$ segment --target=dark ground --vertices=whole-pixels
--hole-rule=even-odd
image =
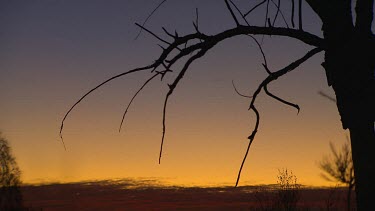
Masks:
[[[277,199],[275,194],[272,190],[272,186],[250,186],[235,188],[230,187],[214,188],[188,188],[139,185],[135,186],[128,181],[115,182],[105,181],[98,182],[75,183],[69,184],[54,184],[35,186],[23,186],[22,190],[24,206],[29,208],[29,210],[135,210],[228,210],[232,211],[237,210],[265,210],[264,207],[271,207]],[[346,189],[340,188],[333,189],[319,188],[300,188],[300,199],[298,203],[299,210],[327,210],[327,204],[333,210],[345,210],[346,203],[345,199],[346,193]]]

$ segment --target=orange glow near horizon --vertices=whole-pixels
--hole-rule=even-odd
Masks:
[[[162,107],[169,83],[176,77],[176,72],[151,82],[135,100],[127,115],[123,130],[119,134],[118,129],[122,114],[132,96],[149,76],[149,72],[139,73],[118,79],[96,91],[79,104],[66,120],[63,134],[67,150],[65,151],[59,136],[60,122],[68,108],[86,92],[107,78],[133,68],[150,64],[160,53],[157,40],[145,33],[135,40],[138,30],[133,23],[143,21],[152,7],[146,8],[142,1],[130,1],[134,3],[102,4],[94,2],[89,6],[79,1],[39,1],[21,5],[14,2],[9,2],[0,21],[6,30],[0,36],[5,46],[0,50],[1,65],[0,78],[0,130],[9,141],[21,170],[23,183],[66,182],[127,178],[156,178],[167,184],[187,186],[207,186],[234,185],[255,121],[253,113],[248,111],[249,99],[238,96],[232,86],[232,79],[241,93],[251,95],[266,74],[261,65],[262,57],[256,45],[243,36],[221,43],[192,65],[171,97],[168,105],[166,117],[167,130],[161,165],[158,160],[162,128]],[[323,186],[336,185],[322,179],[317,163],[329,152],[329,141],[338,144],[345,142],[345,134],[340,125],[340,118],[334,104],[318,95],[318,90],[333,95],[332,90],[327,86],[324,71],[321,66],[322,58],[321,53],[269,86],[270,91],[301,106],[300,113],[262,94],[258,98],[256,104],[261,116],[260,126],[244,167],[239,185],[274,184],[277,180],[278,169],[286,168],[293,171],[302,185]],[[169,9],[156,14],[149,27],[157,33],[162,33],[161,25],[185,35],[194,29],[191,23],[198,3],[201,9],[201,28],[212,34],[233,26],[232,20],[221,14],[227,14],[226,8],[209,1],[183,2],[172,2]],[[280,68],[302,56],[311,47],[291,39],[265,36],[263,46],[272,70]],[[306,17],[314,25],[314,17],[305,12]],[[177,13],[181,20],[170,17]],[[311,30],[321,29],[317,23]],[[177,63],[175,70],[179,69],[181,65]],[[218,17],[213,24],[212,17]]]

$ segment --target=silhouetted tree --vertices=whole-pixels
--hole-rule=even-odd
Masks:
[[[349,140],[341,146],[341,150],[337,151],[335,147],[330,141],[330,147],[332,156],[328,157],[324,157],[322,161],[319,163],[319,167],[325,172],[322,177],[329,181],[335,181],[343,184],[348,186],[347,201],[347,209],[350,210],[351,206],[351,193],[355,185],[354,170]]]
[[[21,210],[22,206],[22,198],[19,186],[20,186],[21,182],[20,177],[21,172],[20,171],[14,157],[13,156],[7,140],[1,136],[0,132],[0,210]]]
[[[174,81],[168,84],[169,88],[164,101],[162,138],[160,150],[159,163],[161,158],[166,127],[165,113],[169,99],[192,63],[203,56],[219,43],[237,36],[250,36],[262,48],[253,35],[268,35],[288,37],[299,40],[313,48],[303,56],[288,65],[277,70],[269,70],[264,54],[264,68],[268,75],[259,85],[250,99],[249,108],[256,116],[256,121],[254,129],[248,138],[249,142],[238,176],[236,186],[240,178],[242,167],[246,159],[250,147],[258,130],[260,115],[255,105],[258,94],[263,91],[269,96],[282,103],[299,109],[298,105],[289,102],[271,93],[267,88],[272,82],[285,75],[318,53],[324,51],[325,55],[322,65],[325,70],[328,85],[332,87],[336,96],[338,109],[344,130],[349,128],[352,148],[352,154],[356,179],[357,210],[374,210],[374,206],[372,194],[375,189],[375,134],[374,129],[375,109],[375,79],[374,75],[375,63],[374,55],[375,45],[375,39],[371,28],[373,20],[373,0],[283,0],[260,0],[256,3],[249,1],[246,7],[238,7],[234,0],[222,0],[233,20],[234,27],[212,35],[206,35],[198,25],[198,9],[196,19],[193,23],[195,32],[181,36],[177,33],[171,33],[163,28],[170,41],[158,36],[143,25],[137,24],[140,28],[156,38],[165,45],[160,55],[152,64],[131,70],[109,78],[83,95],[68,111],[62,121],[60,132],[62,132],[65,119],[76,105],[89,94],[103,85],[117,78],[136,72],[149,70],[152,76],[143,84],[130,101],[129,106],[140,91],[152,80],[158,76],[162,79],[173,69],[178,74]],[[323,38],[303,30],[303,3],[307,3],[321,20],[322,24]],[[252,12],[264,8],[265,17],[259,25],[249,25],[248,20]],[[288,16],[280,9],[281,2],[285,5],[289,5]],[[283,26],[276,26],[277,18],[283,18]],[[174,64],[185,59],[180,69]],[[163,0],[150,15],[151,16],[160,5],[167,1]],[[352,12],[352,4],[356,6]],[[270,13],[272,7],[274,12]]]

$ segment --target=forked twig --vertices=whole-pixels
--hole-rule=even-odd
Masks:
[[[142,29],[146,31],[150,34],[154,36],[156,38],[162,42],[166,43],[166,44],[170,45],[171,43],[161,38],[154,33],[143,26],[137,23],[134,24],[136,25]],[[167,34],[169,34],[168,32]]]
[[[250,140],[243,160],[241,164],[237,178],[236,184],[235,186],[237,187],[241,174],[243,166],[245,162],[251,145],[253,140],[254,140],[256,134],[259,126],[259,119],[260,121],[259,113],[255,107],[254,104],[257,97],[261,89],[263,88],[272,81],[283,75],[284,75],[297,67],[305,61],[317,53],[321,51],[322,51],[322,49],[316,48],[307,53],[306,55],[299,59],[293,62],[284,68],[271,74],[259,85],[258,89],[254,92],[252,100],[250,104],[249,110],[252,110],[256,115],[256,122],[254,130],[248,138]]]
[[[62,141],[63,143],[63,137],[62,132],[64,127],[64,123],[66,119],[73,109],[85,98],[91,93],[107,83],[117,78],[127,75],[131,73],[138,72],[144,70],[155,68],[157,65],[156,61],[154,64],[147,66],[130,70],[126,72],[121,73],[110,78],[104,81],[98,85],[87,92],[77,101],[73,104],[68,111],[64,116],[61,122],[60,130],[59,134]],[[64,146],[65,148],[65,143]]]
[[[228,0],[224,0],[228,10],[230,11],[231,15],[235,22],[238,27],[240,25],[239,22],[236,17],[232,9],[229,4]]]
[[[193,56],[188,59],[180,72],[172,84],[169,85],[169,89],[170,88],[165,98],[163,109],[162,126],[163,126],[162,137],[160,147],[159,160],[159,164],[161,163],[161,159],[162,155],[164,142],[165,138],[166,128],[166,115],[167,105],[169,98],[173,93],[173,92],[180,81],[184,76],[184,75],[188,69],[191,63],[197,59],[203,56],[212,46],[208,46],[208,47],[199,51]]]
[[[255,102],[256,98],[260,92],[263,87],[275,80],[298,67],[300,65],[304,62],[310,58],[314,55],[322,51],[324,49],[318,48],[314,48],[305,54],[304,56],[297,60],[291,63],[285,67],[271,74],[265,79],[263,80],[254,93],[253,96],[252,100],[250,104],[249,109],[250,110],[252,106]]]
[[[248,16],[248,15],[258,7],[265,3],[267,0],[263,0],[263,1],[259,3],[253,7],[247,12],[244,14],[244,17]]]
[[[267,60],[265,54],[261,45],[254,36],[250,35],[247,35],[251,38],[252,38],[257,45],[262,55],[264,63],[262,63],[263,66],[268,74],[272,74],[272,73],[269,69],[267,64]]]

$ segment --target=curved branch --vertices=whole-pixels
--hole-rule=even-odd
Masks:
[[[162,3],[163,4],[168,0],[164,0],[160,2],[157,6],[148,16],[142,24],[140,30],[137,35],[135,39],[137,39],[141,33],[143,28],[151,16],[158,10],[161,5],[162,7]]]
[[[263,88],[266,94],[271,97],[275,99],[284,104],[288,105],[297,109],[297,115],[300,111],[300,109],[299,105],[289,102],[275,95],[268,91],[267,84],[263,87]]]
[[[154,64],[147,66],[130,70],[114,76],[104,81],[98,85],[87,92],[77,101],[73,104],[68,111],[64,116],[61,122],[60,130],[59,134],[62,141],[63,143],[63,137],[62,132],[64,127],[64,123],[66,119],[73,109],[85,98],[94,91],[101,87],[102,86],[115,79],[129,74],[131,73],[138,72],[144,70],[155,68],[159,65],[155,62]],[[65,144],[64,145],[65,147]]]
[[[248,15],[258,7],[265,3],[267,0],[263,0],[263,1],[254,6],[254,7],[244,14],[244,18],[245,17]]]
[[[232,79],[232,84],[235,91],[238,95],[242,97],[249,98],[250,98],[251,100],[252,96],[245,95],[240,93],[236,87],[233,80]]]
[[[248,138],[249,139],[249,143],[245,154],[240,167],[237,178],[236,182],[235,187],[237,187],[239,182],[242,170],[245,162],[247,158],[250,147],[253,141],[258,130],[260,120],[260,116],[258,111],[254,105],[252,105],[251,108],[254,112],[256,116],[256,123],[254,129],[252,133]]]
[[[257,96],[260,92],[262,88],[271,82],[275,80],[298,67],[300,65],[307,60],[316,54],[322,51],[324,49],[318,48],[314,48],[308,52],[301,58],[291,63],[287,66],[278,71],[274,72],[271,74],[265,79],[262,82],[258,87],[254,93],[253,96],[253,98],[250,104],[249,109],[250,110],[255,102]]]
[[[154,75],[144,82],[144,83],[133,96],[127,106],[123,114],[121,122],[119,128],[119,132],[120,132],[126,115],[128,110],[131,105],[133,101],[143,88],[152,80],[158,75],[162,73],[159,72],[155,74]]]
[[[205,36],[206,40],[204,41],[212,41],[219,42],[225,39],[240,35],[250,34],[255,35],[275,35],[293,38],[301,41],[309,45],[324,48],[324,39],[317,36],[308,32],[295,29],[280,27],[268,27],[252,26],[248,26],[240,25],[240,26],[227,30],[212,36]],[[204,34],[199,34],[202,36]]]
[[[201,57],[209,50],[212,46],[201,50],[193,56],[189,58],[180,72],[174,81],[169,87],[170,88],[167,94],[166,95],[163,108],[163,112],[162,123],[163,127],[162,136],[160,147],[159,160],[159,164],[161,163],[161,159],[162,155],[164,142],[166,129],[166,117],[165,119],[166,113],[167,105],[169,98],[173,93],[173,92],[180,81],[183,77],[189,67],[192,62]]]

